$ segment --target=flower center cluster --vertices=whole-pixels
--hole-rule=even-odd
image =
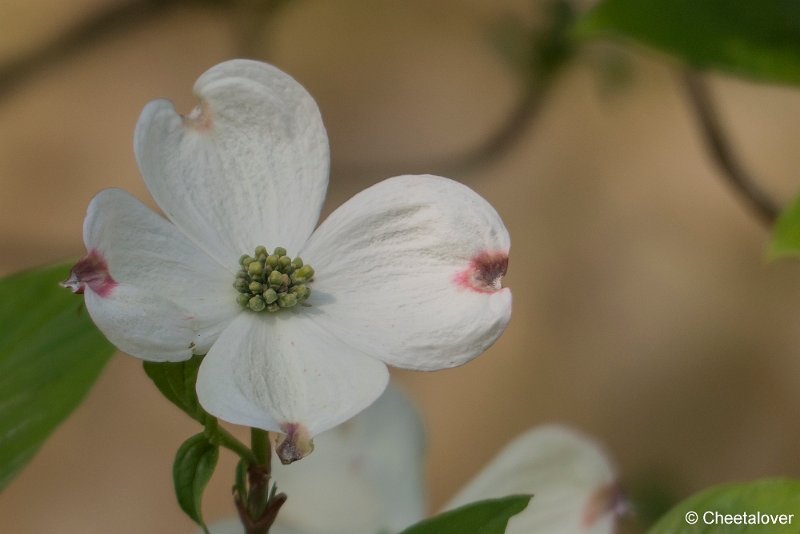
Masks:
[[[284,308],[291,308],[306,300],[310,294],[310,289],[307,284],[313,280],[314,270],[310,265],[304,265],[302,259],[298,257],[291,259],[284,248],[278,247],[270,254],[264,246],[258,246],[253,256],[243,255],[240,259],[240,268],[233,286],[239,293],[236,300],[241,306],[256,312],[266,311],[274,313]]]

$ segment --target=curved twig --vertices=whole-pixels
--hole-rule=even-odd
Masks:
[[[182,0],[129,0],[127,2],[104,9],[86,20],[69,29],[49,42],[22,56],[0,65],[0,98],[7,96],[33,76],[49,66],[72,56],[107,38],[117,35],[121,31],[129,30],[153,19]]]
[[[498,160],[511,151],[529,130],[533,128],[549,94],[552,81],[548,80],[540,83],[528,85],[508,112],[502,123],[486,138],[478,142],[476,146],[460,150],[454,155],[420,161],[405,161],[401,160],[378,162],[366,165],[362,163],[338,162],[334,173],[351,176],[356,175],[371,176],[377,174],[390,174],[400,172],[407,174],[429,173],[453,177],[476,171]]]
[[[512,109],[503,123],[486,139],[476,147],[466,151],[461,155],[440,163],[435,167],[441,168],[445,174],[455,174],[474,170],[499,159],[510,151],[529,129],[533,127],[546,99],[552,82],[548,80],[543,80],[539,83],[531,84]]]
[[[705,142],[707,149],[726,180],[745,202],[751,210],[761,221],[770,226],[774,223],[780,212],[780,208],[746,171],[737,159],[722,126],[709,89],[699,74],[688,69],[683,72],[683,79],[689,101],[692,107]]]
[[[236,25],[235,34],[237,42],[237,52],[242,57],[263,57],[266,48],[268,48],[265,42],[270,30],[269,25],[280,11],[293,0],[236,0],[233,4],[235,9],[233,9],[234,21]]]

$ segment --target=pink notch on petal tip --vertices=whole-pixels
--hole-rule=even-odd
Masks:
[[[506,274],[508,266],[508,253],[505,251],[484,251],[473,257],[466,269],[457,273],[454,278],[455,283],[460,287],[482,293],[494,293],[502,289],[502,278]]]
[[[182,116],[183,121],[185,125],[199,132],[204,132],[210,130],[212,126],[212,121],[209,107],[205,101],[202,101],[191,110],[189,114]]]
[[[117,282],[111,277],[106,260],[98,250],[92,249],[73,266],[67,279],[61,282],[61,286],[71,289],[75,294],[82,294],[87,286],[95,293],[102,297],[108,297],[117,285]]]
[[[282,423],[281,430],[285,433],[278,436],[276,442],[276,452],[282,463],[287,465],[303,458],[312,452],[314,448],[313,442],[306,428],[302,425],[298,423]]]
[[[628,507],[627,502],[621,489],[618,483],[612,482],[602,486],[592,493],[585,507],[582,522],[582,526],[588,529],[595,525],[595,523],[607,514],[612,514],[618,516],[624,514]]]

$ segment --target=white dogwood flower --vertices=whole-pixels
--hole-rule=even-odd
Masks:
[[[383,181],[353,197],[315,229],[327,188],[329,165],[328,141],[316,103],[295,80],[272,66],[249,60],[232,60],[213,67],[199,78],[193,89],[200,102],[187,116],[178,115],[170,101],[158,100],[145,106],[135,131],[135,152],[144,181],[167,221],[121,190],[104,190],[91,201],[83,228],[87,255],[77,263],[65,285],[84,294],[89,314],[103,333],[122,351],[149,361],[179,361],[204,353],[196,389],[203,408],[225,421],[283,433],[277,452],[288,463],[311,452],[313,436],[346,420],[372,403],[384,391],[388,378],[387,364],[408,369],[433,370],[462,365],[488,348],[502,332],[510,318],[511,292],[501,287],[510,245],[508,233],[495,210],[472,190],[456,182],[435,176],[400,176]]]
[[[354,534],[397,533],[423,519],[425,495],[423,482],[424,434],[420,420],[403,394],[390,386],[378,401],[349,422],[319,436],[319,451],[306,460],[290,467],[277,466],[273,474],[279,490],[289,496],[269,532],[276,534]],[[612,534],[624,504],[612,465],[604,452],[593,440],[565,426],[551,424],[529,430],[511,442],[444,507],[449,510],[472,502],[518,494],[533,494],[526,509],[510,519],[506,534]],[[211,524],[211,534],[244,534],[244,529],[237,517]]]

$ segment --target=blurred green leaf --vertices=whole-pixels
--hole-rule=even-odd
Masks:
[[[207,484],[212,476],[217,464],[219,453],[218,447],[210,442],[203,432],[190,438],[183,443],[177,452],[173,466],[173,481],[178,502],[182,510],[205,529],[205,524],[202,517],[201,508],[202,495]]]
[[[500,19],[490,26],[489,38],[493,47],[500,57],[505,60],[514,73],[526,80],[533,75],[532,42],[533,30],[527,27],[519,17],[507,16]]]
[[[66,418],[85,396],[114,350],[93,324],[83,306],[83,299],[58,285],[68,274],[71,265],[59,265],[13,275],[0,280],[0,421],[0,489],[6,486],[33,456],[53,430]]]
[[[771,240],[768,251],[768,259],[773,260],[785,257],[795,257],[800,256],[800,197],[798,197],[790,206],[783,211],[774,226]]]
[[[651,527],[680,501],[678,494],[670,484],[664,481],[672,478],[662,475],[655,476],[650,474],[636,481],[627,482],[625,492],[632,507],[632,514],[638,524],[644,527]]]
[[[143,362],[144,370],[165,397],[195,420],[205,425],[209,416],[199,404],[195,388],[198,372],[203,356],[195,356],[189,360],[181,362]]]
[[[704,491],[683,501],[670,511],[653,527],[649,530],[647,534],[672,534],[678,532],[685,534],[734,534],[789,533],[796,534],[798,530],[800,503],[800,481],[784,479],[769,479],[750,483],[719,486]],[[766,514],[766,520],[759,524],[734,524],[731,516],[731,524],[725,524],[725,519],[715,520],[716,524],[708,524],[713,517],[714,512],[724,515],[740,515],[742,523],[752,521],[757,513]],[[793,514],[792,524],[788,524],[788,518],[784,517],[786,524],[780,524],[780,514]]]
[[[576,35],[584,37],[618,36],[632,39],[670,54],[697,68],[716,69],[738,75],[772,82],[800,84],[800,2],[792,0],[606,0],[599,4],[580,20],[575,29]]]
[[[492,26],[490,35],[492,44],[497,52],[520,78],[525,84],[539,84],[545,82],[570,61],[574,52],[574,44],[570,31],[575,22],[576,16],[570,0],[550,0],[544,4],[543,20],[541,24],[531,27],[526,26],[518,17],[506,17],[499,20]]]
[[[511,517],[523,511],[527,506],[532,496],[528,495],[515,495],[497,499],[491,499],[468,504],[457,509],[445,512],[437,516],[423,521],[405,530],[400,534],[504,534],[508,522]]]

